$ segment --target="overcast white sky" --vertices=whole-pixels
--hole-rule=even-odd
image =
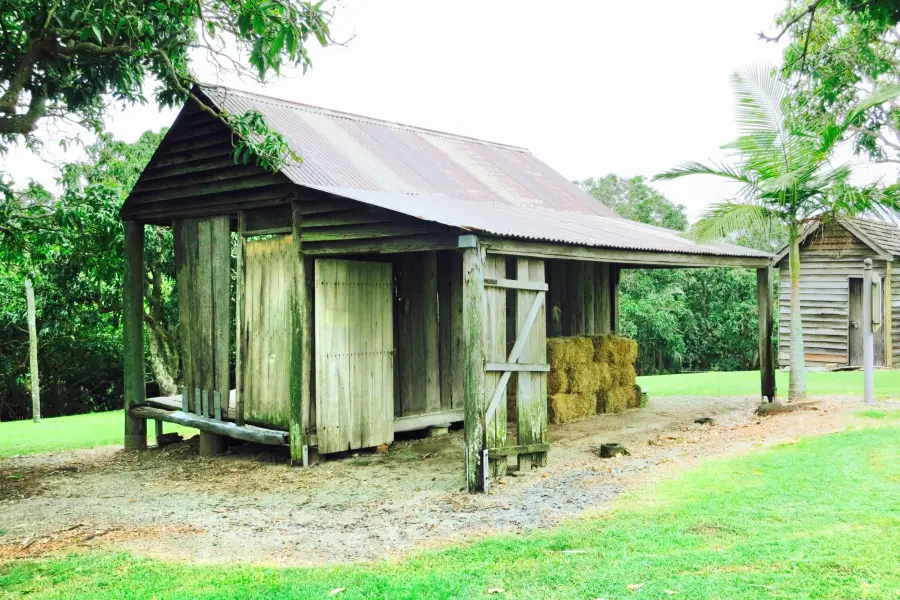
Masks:
[[[423,1],[419,0],[341,0],[333,23],[338,39],[355,36],[347,47],[334,47],[313,52],[314,68],[305,77],[295,72],[264,88],[252,82],[218,82],[321,106],[525,147],[571,180],[608,174],[651,176],[686,160],[718,157],[718,147],[735,136],[729,74],[751,63],[779,63],[782,47],[756,40],[758,30],[771,31],[771,19],[784,5],[784,0],[725,1],[721,0],[650,0],[646,2],[494,0]],[[729,189],[711,178],[690,178],[657,185],[671,200],[686,205],[690,216],[695,219],[709,203],[724,199]],[[143,130],[169,125],[176,113],[141,106],[115,109],[109,120],[109,129],[121,139],[134,140]],[[53,169],[26,151],[18,149],[3,159],[5,169],[23,184],[31,177],[52,184]],[[54,136],[48,136],[47,155],[60,159]]]

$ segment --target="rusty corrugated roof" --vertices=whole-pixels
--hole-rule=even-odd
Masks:
[[[199,86],[218,108],[237,114],[255,110],[263,114],[271,128],[281,133],[304,162],[283,167],[282,172],[295,183],[450,226],[501,236],[611,248],[742,257],[770,257],[765,253],[728,244],[699,244],[681,237],[677,232],[625,220],[531,154],[526,149],[359,116],[215,86]]]

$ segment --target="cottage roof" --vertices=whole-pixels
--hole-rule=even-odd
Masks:
[[[890,221],[871,218],[859,218],[841,217],[836,221],[876,253],[885,257],[893,259],[900,256],[900,227]],[[821,228],[826,223],[820,219],[807,223],[802,232],[800,240],[801,245],[810,236]],[[775,256],[774,261],[777,263],[787,255],[789,250],[786,244]]]

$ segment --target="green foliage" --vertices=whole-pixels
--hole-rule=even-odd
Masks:
[[[649,185],[643,176],[622,178],[612,174],[599,178],[589,178],[575,183],[585,191],[624,218],[676,230],[684,230],[688,224],[684,205],[675,205],[664,197],[660,192]]]
[[[25,0],[4,3],[0,20],[0,152],[12,141],[23,139],[32,146],[39,142],[32,135],[41,119],[62,118],[76,121],[94,131],[101,131],[107,96],[121,103],[145,102],[144,86],[156,80],[155,99],[160,106],[173,106],[188,99],[195,80],[190,68],[192,56],[206,58],[219,69],[256,76],[260,81],[277,74],[285,64],[299,65],[305,70],[310,64],[307,46],[310,38],[323,46],[330,43],[330,12],[319,3],[294,0],[179,0],[167,2],[136,0]],[[284,139],[266,128],[258,115],[220,115],[223,121],[233,127],[242,146],[260,157],[260,162],[273,170],[288,156],[273,152],[283,150]]]
[[[638,342],[640,350],[637,367],[640,374],[676,373],[682,370],[729,370],[754,368],[758,362],[756,288],[755,273],[743,270],[717,269],[637,269],[625,271],[619,286],[621,331]],[[577,184],[623,217],[648,224],[682,231],[688,224],[684,206],[676,205],[647,183],[643,177],[624,178],[609,174],[603,177],[586,179]]]
[[[27,348],[23,279],[30,273],[35,283],[41,381],[42,412],[47,416],[99,410],[121,405],[121,334],[119,328],[123,263],[123,230],[117,211],[165,132],[146,132],[136,143],[126,144],[104,135],[88,149],[88,160],[63,165],[60,176],[61,196],[55,200],[47,191],[32,183],[22,194],[8,188],[0,206],[0,322],[0,419],[25,418],[30,408],[26,390]],[[149,330],[148,344],[168,361],[167,368],[177,373],[177,355],[171,357],[177,313],[170,275],[173,271],[171,232],[166,228],[148,228],[144,261],[148,278],[145,321]]]
[[[721,598],[749,600],[772,597],[788,600],[819,598],[893,598],[900,587],[897,499],[900,493],[900,429],[887,427],[817,437],[728,460],[714,461],[621,497],[608,512],[571,521],[551,530],[495,537],[420,553],[398,560],[338,566],[281,568],[264,566],[195,564],[147,559],[121,553],[81,552],[62,557],[7,562],[0,570],[0,587],[13,596],[49,600],[89,597],[93,600],[171,598],[301,600],[333,597],[349,600],[379,598],[428,600],[514,598],[518,600],[550,600],[604,598]]]
[[[827,120],[838,121],[866,96],[873,86],[900,82],[900,46],[897,42],[895,26],[900,15],[900,4],[895,0],[846,0],[837,2],[791,3],[776,19],[791,39],[784,52],[784,76],[794,79],[796,86],[793,105],[798,117],[813,124]],[[868,107],[862,120],[854,124],[850,134],[857,151],[879,161],[900,163],[900,110],[893,104]]]

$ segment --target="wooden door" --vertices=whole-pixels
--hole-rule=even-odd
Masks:
[[[316,424],[318,452],[325,453],[375,446],[393,441],[394,412],[394,364],[392,266],[388,263],[319,259],[315,263],[315,302]]]
[[[862,306],[863,278],[851,277],[849,281],[849,297],[848,318],[849,322],[848,337],[848,365],[863,367],[863,333]],[[874,342],[875,366],[883,366],[885,353],[884,336],[880,330],[873,334]]]
[[[295,256],[290,235],[278,235],[265,239],[246,241],[243,269],[241,324],[241,358],[238,362],[241,370],[239,397],[243,404],[245,419],[250,422],[288,429],[290,421],[290,399],[289,380],[291,353],[291,333],[293,328],[290,299]]]

